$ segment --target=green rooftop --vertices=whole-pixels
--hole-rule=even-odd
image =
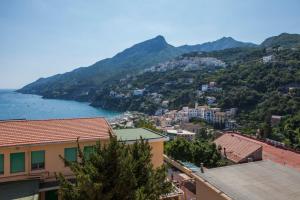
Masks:
[[[153,139],[165,139],[165,137],[164,136],[154,132],[154,131],[149,130],[142,128],[131,128],[129,129],[115,129],[114,132],[116,133],[118,140],[129,141],[134,141],[141,138],[148,140]]]

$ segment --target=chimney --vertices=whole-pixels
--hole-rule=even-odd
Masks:
[[[200,163],[201,174],[202,173],[204,173],[204,167],[203,163]]]
[[[227,158],[226,149],[224,146],[223,151],[224,157]]]

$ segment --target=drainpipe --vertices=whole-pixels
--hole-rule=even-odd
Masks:
[[[31,161],[30,154],[30,147],[28,147],[27,150],[27,159],[25,157],[25,163],[26,161],[27,160],[27,171],[28,169],[27,173],[29,177],[30,176],[30,172],[31,170],[30,166],[31,162],[29,161]]]

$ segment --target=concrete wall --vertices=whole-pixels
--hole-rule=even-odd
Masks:
[[[207,182],[206,182],[202,179],[201,178],[197,178],[196,181],[196,196],[197,200],[230,200],[232,199],[228,197],[223,193],[215,188]]]
[[[163,154],[164,146],[163,141],[157,141],[153,142],[149,141],[149,144],[152,148],[152,152],[151,150],[152,156],[152,162],[154,166],[154,167],[158,167],[162,165],[163,163]]]
[[[253,162],[254,161],[259,161],[263,159],[262,157],[263,151],[263,147],[260,148],[251,154],[247,156],[247,157],[240,161],[240,163],[244,163],[248,162],[248,158],[251,158]]]

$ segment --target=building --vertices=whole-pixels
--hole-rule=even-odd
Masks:
[[[170,140],[173,140],[177,138],[184,138],[191,141],[192,140],[196,139],[195,138],[196,133],[185,130],[177,129],[179,130],[171,129],[170,129],[166,131],[168,136],[169,136]]]
[[[197,199],[206,200],[284,200],[298,200],[300,195],[300,173],[288,167],[267,160],[265,161],[252,162],[241,164],[222,167],[210,169],[206,169],[202,172],[195,172],[196,188],[196,193]]]
[[[210,105],[214,104],[216,102],[216,98],[214,97],[206,97],[207,101],[207,104]]]
[[[230,120],[226,120],[225,123],[225,129],[230,130],[235,130],[237,128],[237,124],[236,120],[234,120],[228,119]]]
[[[279,164],[288,166],[297,170],[300,172],[300,154],[296,152],[281,148],[277,148],[277,144],[276,147],[273,143],[260,141],[253,138],[247,137],[240,134],[234,134],[237,135],[245,140],[249,141],[254,142],[262,146],[263,146],[263,160],[270,160]]]
[[[214,113],[213,118],[213,123],[223,125],[225,124],[226,116],[226,114],[227,113],[218,111]]]
[[[161,103],[162,107],[167,108],[169,104],[169,101],[167,100],[162,101],[162,105]]]
[[[202,84],[201,89],[202,92],[206,92],[208,89],[208,84]]]
[[[62,119],[40,120],[20,120],[0,121],[0,200],[24,198],[45,200],[52,199],[57,199],[56,191],[59,187],[55,177],[55,173],[61,173],[71,180],[75,178],[72,173],[59,156],[61,156],[70,161],[75,161],[78,159],[77,146],[77,139],[84,153],[88,153],[97,142],[104,144],[109,142],[110,135],[122,138],[130,144],[134,138],[138,138],[142,137],[148,140],[152,147],[153,163],[155,167],[160,166],[163,162],[162,153],[163,142],[166,138],[155,133],[142,129],[128,129],[126,139],[121,132],[115,133],[104,118],[79,118],[75,119]]]
[[[195,108],[189,108],[188,111],[188,115],[189,119],[194,118],[200,118],[200,110],[199,110]]]
[[[133,90],[133,95],[136,96],[142,96],[144,94],[145,90],[146,89],[137,89]]]
[[[262,59],[263,63],[269,63],[273,61],[274,60],[274,56],[272,55],[267,55],[269,56],[264,56]]]
[[[274,115],[272,115],[271,118],[271,126],[275,126],[279,124],[281,122],[282,116]]]
[[[188,123],[181,123],[180,126],[181,129],[191,131],[189,132],[200,133],[201,129],[203,128],[200,124]]]
[[[158,167],[162,165],[163,163],[163,150],[164,142],[168,140],[168,138],[163,135],[157,133],[147,129],[139,128],[133,128],[129,129],[120,129],[114,130],[114,132],[117,136],[118,140],[123,141],[124,141],[129,144],[133,143],[142,138],[143,139],[148,141],[152,149],[152,162],[154,166],[154,167]]]
[[[188,109],[188,107],[184,107],[183,109],[177,112],[175,117],[175,121],[180,122],[189,122]]]
[[[256,143],[252,141],[250,141],[236,134],[230,133],[225,133],[214,141],[214,142],[217,146],[217,148],[220,148],[222,155],[231,161],[235,163],[241,163],[248,162],[248,160],[255,161],[262,160],[262,152],[263,150],[262,145]]]

